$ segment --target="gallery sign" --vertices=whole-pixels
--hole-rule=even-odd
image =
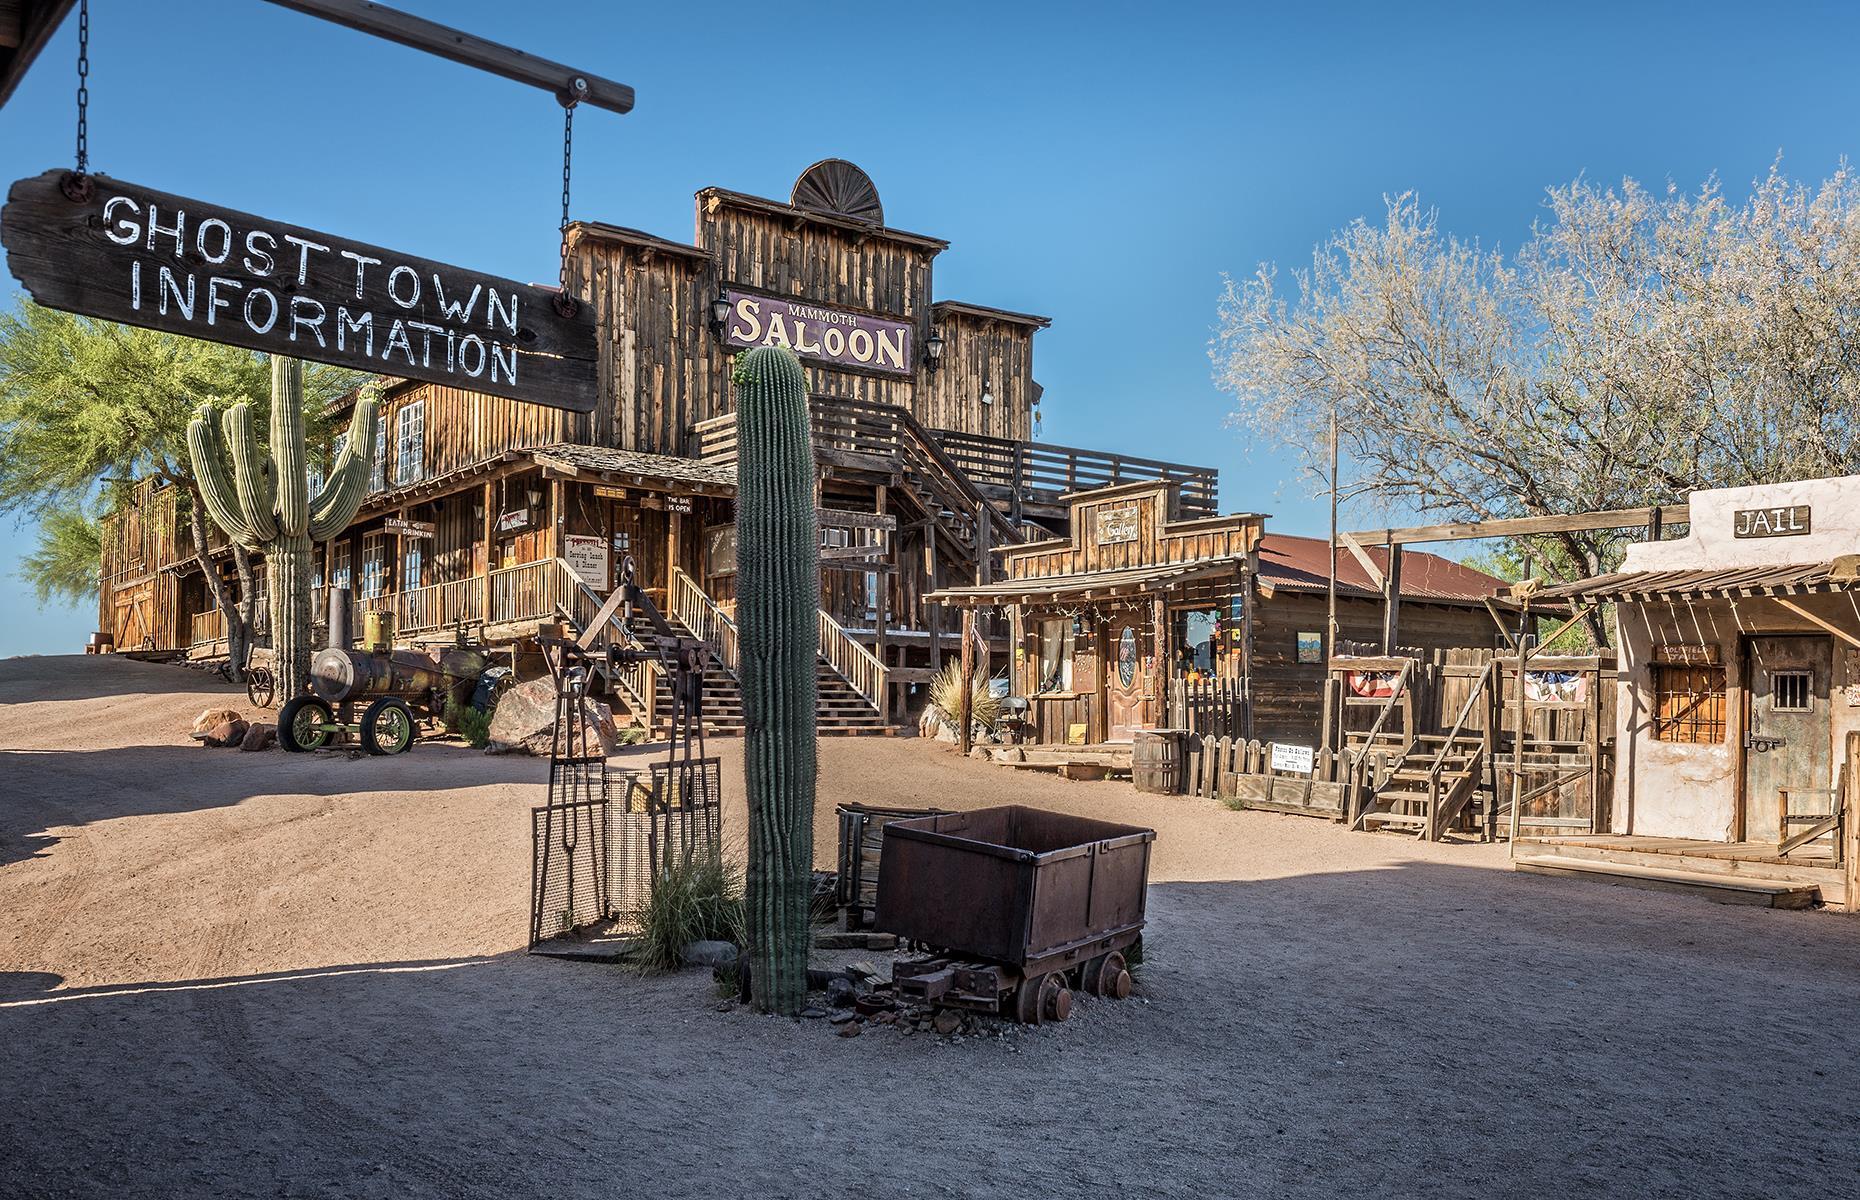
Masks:
[[[1766,508],[1735,510],[1733,534],[1737,538],[1759,538],[1808,535],[1811,531],[1811,506],[1804,504]]]
[[[579,305],[566,317],[556,307],[558,293],[99,176],[89,176],[67,194],[68,171],[55,170],[13,183],[0,222],[8,265],[35,301],[47,307],[256,350],[470,390],[584,413],[594,408],[596,338],[592,305]]]
[[[1114,507],[1098,509],[1095,514],[1094,545],[1103,546],[1131,542],[1139,540],[1140,518],[1138,505],[1132,504]]]
[[[723,335],[727,345],[740,348],[785,345],[802,358],[831,365],[867,369],[895,375],[909,375],[913,372],[911,323],[824,307],[800,300],[777,298],[725,288],[723,294],[730,308]]]

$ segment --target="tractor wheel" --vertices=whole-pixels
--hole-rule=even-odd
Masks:
[[[328,745],[334,735],[328,727],[333,723],[333,712],[326,703],[314,696],[300,696],[286,702],[280,711],[277,728],[279,743],[286,751],[312,751]]]
[[[363,747],[372,755],[391,755],[405,752],[413,743],[416,730],[415,719],[409,706],[397,697],[383,697],[371,703],[364,713],[360,724]]]
[[[247,670],[247,691],[250,702],[259,708],[270,708],[275,698],[276,679],[270,668],[256,667]]]

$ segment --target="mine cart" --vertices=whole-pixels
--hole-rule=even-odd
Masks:
[[[924,948],[928,955],[895,964],[894,981],[899,999],[1007,1015],[1026,1023],[1065,1019],[1071,1008],[1071,988],[1122,999],[1132,986],[1124,954],[1143,930],[1151,830],[1016,805],[890,822],[885,828],[875,926]]]

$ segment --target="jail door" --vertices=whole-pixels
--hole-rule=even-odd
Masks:
[[[1801,812],[1827,811],[1831,778],[1831,642],[1822,636],[1751,637],[1748,644],[1748,719],[1744,743],[1745,774],[1743,836],[1747,841],[1776,842],[1781,838],[1780,791],[1792,788],[1791,810]]]

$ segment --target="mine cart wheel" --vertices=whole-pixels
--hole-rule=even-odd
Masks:
[[[1128,998],[1133,983],[1124,957],[1120,952],[1112,951],[1088,961],[1081,969],[1080,985],[1087,994],[1118,999]]]
[[[373,702],[364,712],[360,725],[361,738],[364,747],[370,754],[387,755],[402,753],[411,747],[415,734],[415,719],[409,706],[398,697],[383,697]]]
[[[277,727],[278,739],[282,748],[288,751],[312,751],[329,744],[333,735],[329,727],[333,721],[333,713],[328,705],[314,696],[299,696],[285,703],[280,711]]]
[[[259,708],[269,708],[275,697],[276,680],[271,670],[263,667],[250,667],[247,671],[247,691],[250,702]]]
[[[1015,1018],[1023,1024],[1039,1024],[1045,1021],[1065,1021],[1070,1014],[1072,994],[1059,973],[1024,978],[1014,994]]]

